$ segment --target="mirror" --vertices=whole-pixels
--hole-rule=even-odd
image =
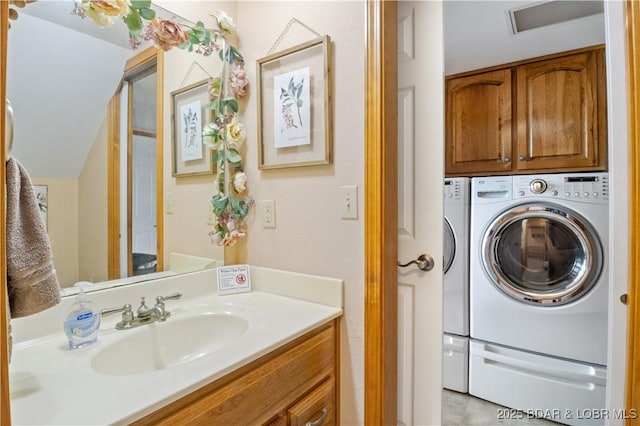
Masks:
[[[8,40],[7,94],[14,111],[14,139],[12,153],[28,170],[34,184],[41,188],[47,199],[46,221],[56,269],[61,286],[68,287],[81,280],[101,283],[100,288],[114,284],[104,282],[107,278],[107,105],[120,83],[126,61],[144,50],[144,45],[135,50],[128,47],[128,30],[122,22],[115,22],[111,28],[100,28],[91,22],[72,15],[74,1],[41,1],[24,7],[10,29]],[[171,176],[171,91],[217,74],[219,65],[216,58],[205,58],[194,53],[174,50],[164,53],[164,88],[162,96],[163,108],[163,172],[162,176],[165,211],[163,217],[164,271],[120,280],[116,284],[132,282],[223,264],[224,249],[210,244],[209,201],[214,191],[214,175],[176,179]],[[158,8],[159,14],[178,20],[174,13]]]

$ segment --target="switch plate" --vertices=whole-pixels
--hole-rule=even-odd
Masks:
[[[341,217],[343,219],[358,219],[358,196],[357,185],[353,185],[349,186],[340,186],[339,193]]]
[[[263,200],[263,228],[275,228],[276,226],[275,200]]]
[[[165,213],[168,214],[173,214],[174,212],[174,206],[173,193],[169,192],[168,192],[166,193],[165,194]]]

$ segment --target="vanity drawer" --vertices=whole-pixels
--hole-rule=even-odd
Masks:
[[[291,409],[295,415],[304,415],[305,401],[310,398],[325,401],[332,398],[334,418],[336,401],[335,394],[337,326],[334,320],[284,346],[180,399],[134,423],[138,425],[177,425],[181,424],[200,425],[257,425],[270,423]],[[333,390],[328,392],[319,384],[332,383]],[[309,411],[316,405],[310,400]],[[315,397],[316,391],[321,391],[321,396]]]
[[[335,419],[335,381],[330,378],[293,406],[289,408],[287,413],[288,421],[288,426],[304,426],[308,425],[319,426],[332,426],[336,424]]]

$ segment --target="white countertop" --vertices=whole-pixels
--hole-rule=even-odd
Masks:
[[[92,358],[106,347],[131,334],[144,332],[145,325],[131,330],[117,331],[114,327],[121,317],[117,314],[103,319],[97,342],[81,349],[70,350],[62,328],[62,318],[67,309],[65,305],[57,308],[61,317],[56,330],[51,325],[54,314],[50,312],[23,325],[19,320],[11,321],[19,341],[14,345],[10,374],[12,420],[14,425],[87,425],[128,424],[178,399],[277,348],[342,314],[342,281],[258,268],[251,268],[252,280],[260,281],[250,293],[220,296],[215,293],[211,280],[216,272],[206,271],[167,278],[158,285],[152,282],[140,284],[134,290],[126,287],[90,294],[98,308],[107,307],[95,302],[112,303],[120,297],[126,303],[137,305],[134,295],[146,294],[148,300],[167,291],[181,291],[184,295],[181,300],[166,302],[167,309],[172,312],[168,322],[203,313],[214,313],[239,316],[247,320],[250,326],[241,338],[219,350],[183,364],[160,370],[124,376],[107,375],[95,371],[92,366]],[[277,294],[287,288],[286,282],[292,285],[294,298],[271,293],[269,280],[276,280],[273,289]],[[33,330],[20,330],[38,328],[46,330],[39,334]],[[314,302],[316,292],[321,303]]]

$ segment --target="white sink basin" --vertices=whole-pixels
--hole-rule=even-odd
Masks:
[[[169,317],[166,321],[143,325],[135,329],[119,331],[123,337],[105,347],[94,356],[91,363],[92,367],[96,372],[108,375],[124,376],[160,370],[186,363],[219,350],[241,338],[250,326],[245,319],[235,315],[210,313],[181,318]]]

